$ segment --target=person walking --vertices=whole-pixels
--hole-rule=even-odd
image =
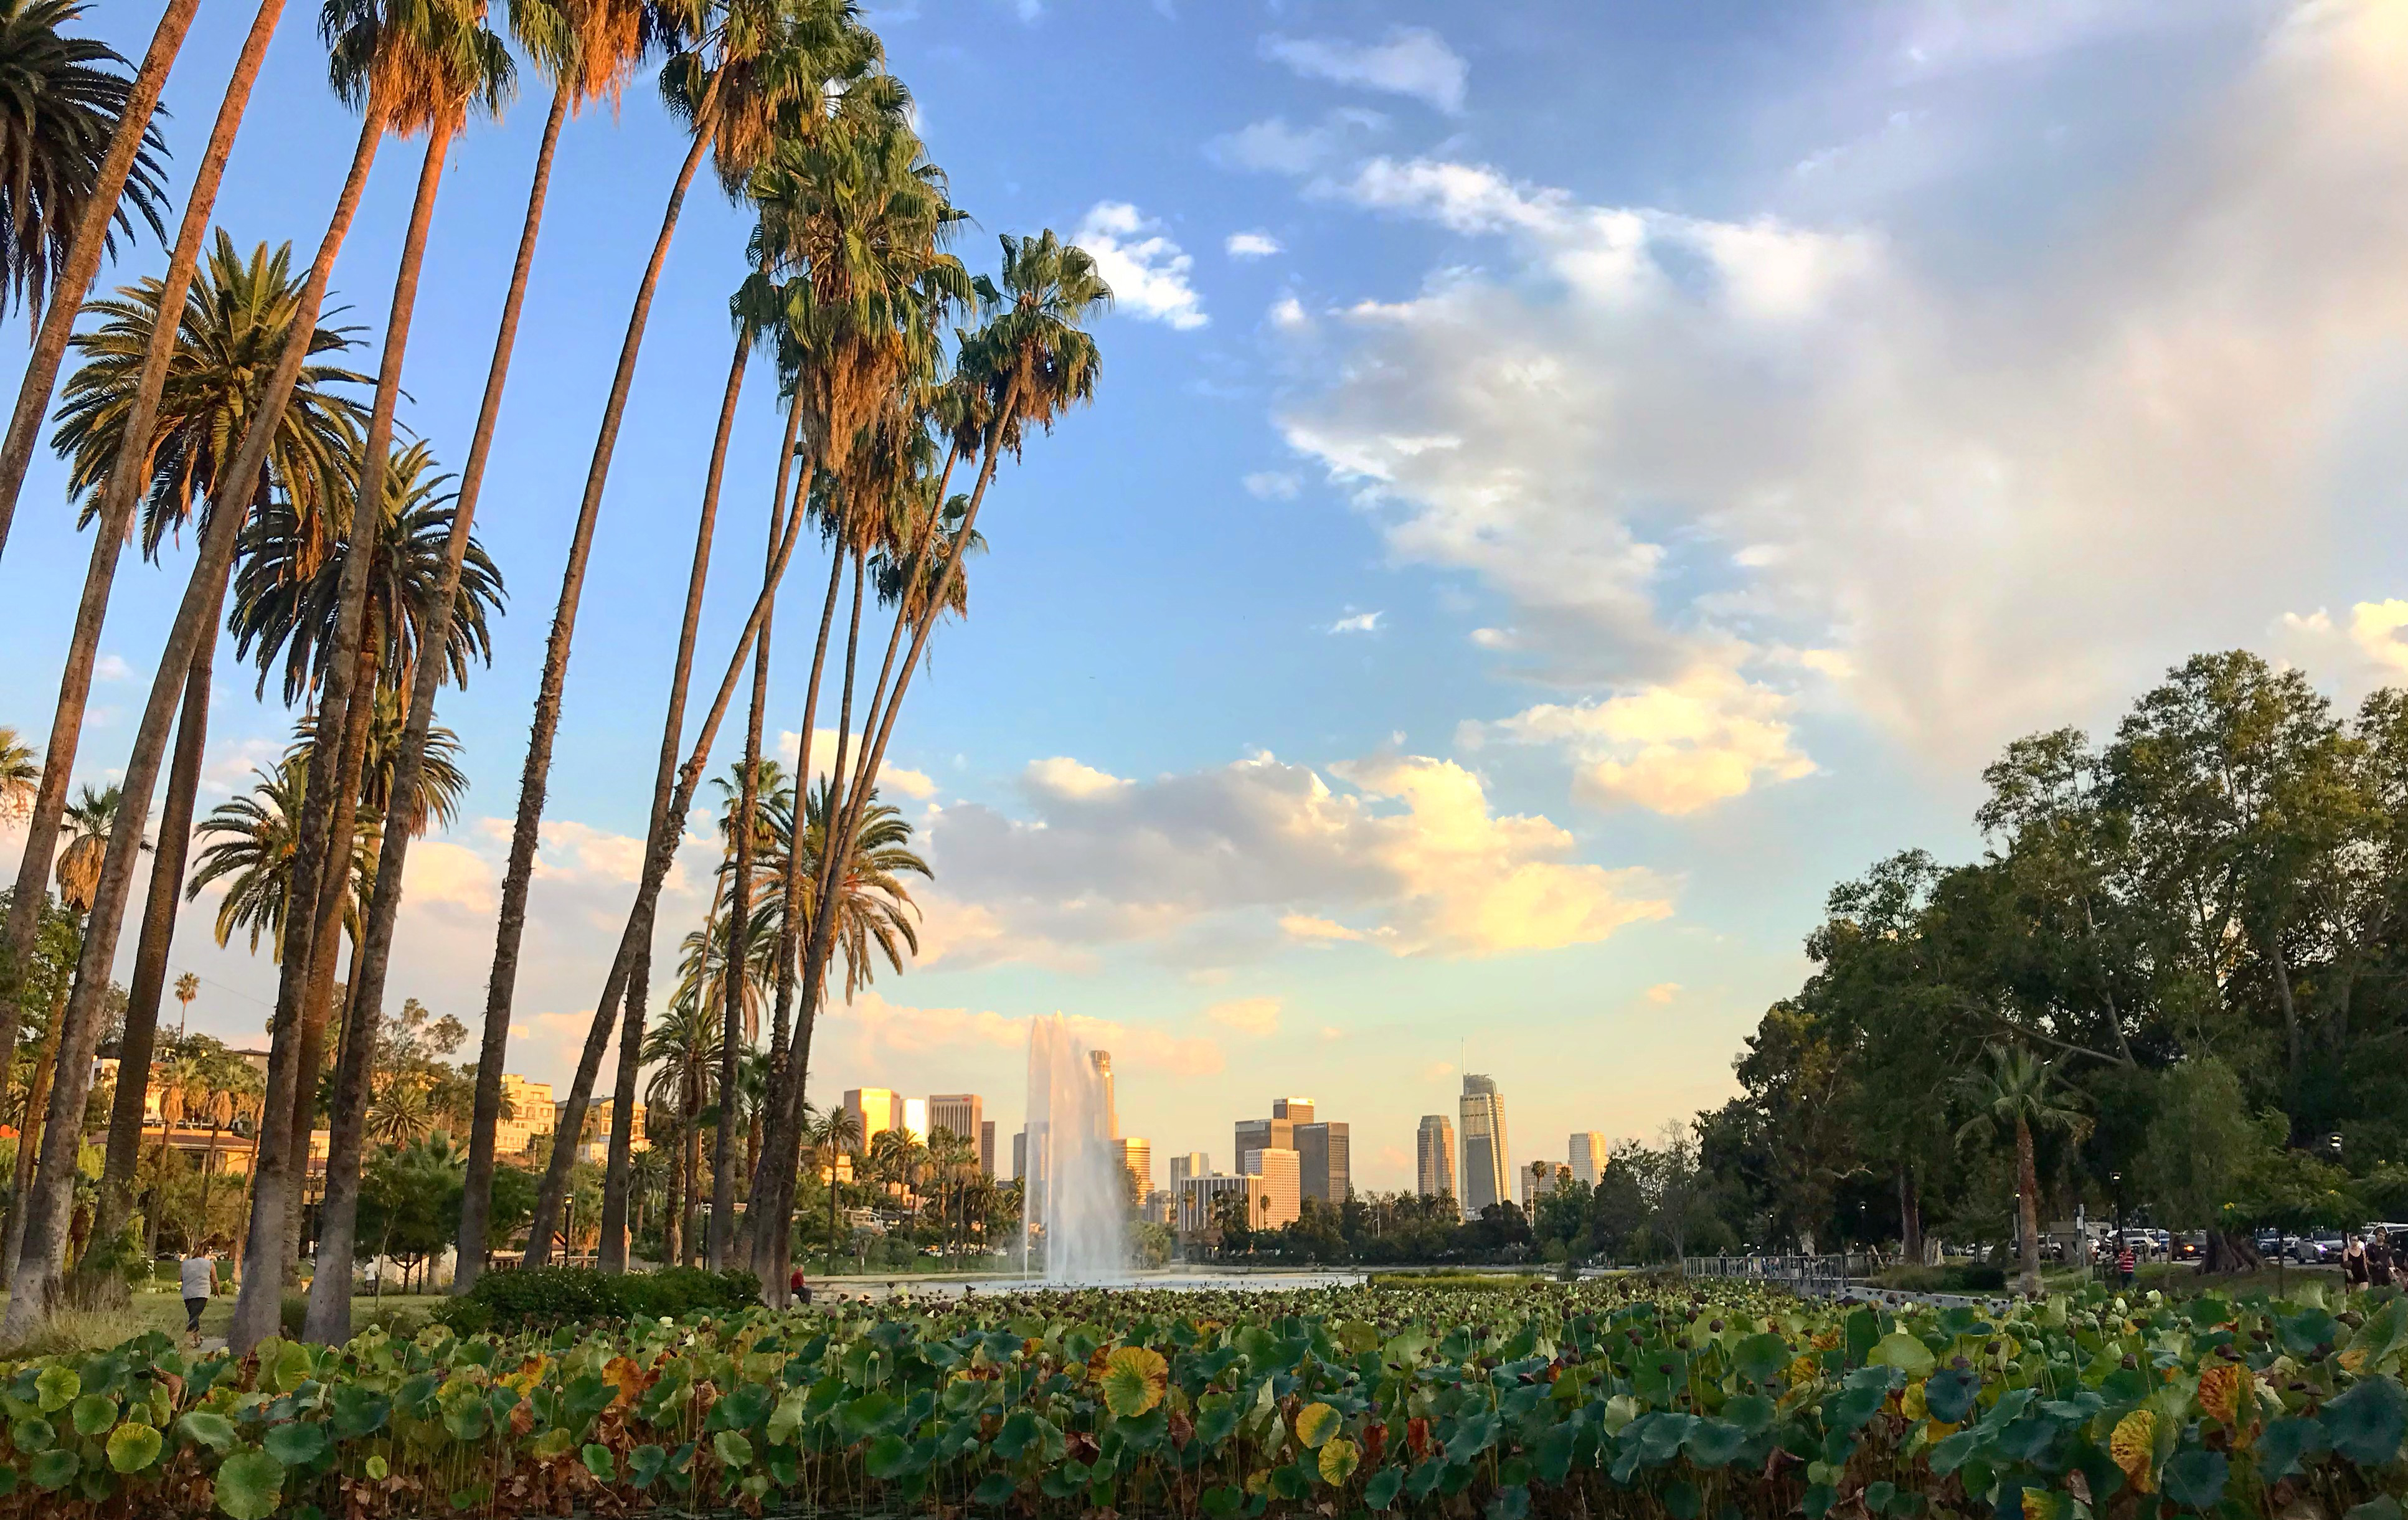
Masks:
[[[2367,1284],[2369,1268],[2367,1252],[2360,1239],[2354,1234],[2347,1238],[2342,1259],[2346,1283],[2353,1287],[2361,1287]]]
[[[2116,1269],[2120,1285],[2128,1288],[2134,1281],[2136,1267],[2135,1252],[2128,1236],[2120,1240],[2116,1259]]]
[[[2365,1247],[2367,1280],[2370,1286],[2386,1288],[2394,1284],[2397,1257],[2386,1232],[2378,1230],[2372,1233]]]
[[[180,1259],[179,1268],[180,1291],[188,1315],[187,1334],[192,1343],[197,1345],[200,1341],[200,1322],[202,1313],[217,1288],[215,1261],[204,1248]]]

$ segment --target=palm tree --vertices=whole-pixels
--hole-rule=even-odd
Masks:
[[[229,883],[213,925],[216,942],[222,948],[237,929],[247,931],[250,950],[255,954],[264,937],[268,939],[272,960],[283,960],[292,895],[294,825],[308,782],[308,768],[298,753],[286,755],[272,773],[254,769],[255,782],[250,792],[223,802],[200,825],[199,835],[215,840],[203,850],[186,894],[192,899],[222,879]],[[367,857],[366,840],[354,841],[354,872],[364,874]],[[346,927],[357,929],[355,913]]]
[[[15,728],[0,724],[0,820],[22,822],[29,812],[43,772],[40,761],[31,747],[22,742]]]
[[[1992,1046],[1985,1050],[1988,1067],[1961,1073],[1956,1087],[1977,1111],[1956,1132],[1959,1144],[2004,1129],[2012,1135],[2015,1147],[2021,1255],[2020,1292],[2035,1299],[2041,1292],[2039,1241],[2038,1186],[2033,1137],[2035,1129],[2063,1132],[2079,1140],[2090,1129],[2090,1120],[2058,1099],[2054,1089],[2054,1063],[2040,1059],[2023,1046]]]
[[[843,867],[838,887],[833,943],[845,961],[844,994],[849,1000],[871,983],[880,959],[899,974],[905,954],[916,952],[918,908],[903,877],[910,873],[932,879],[931,868],[910,846],[913,827],[896,808],[873,798],[852,842],[853,859]],[[810,884],[816,886],[821,875],[818,866],[829,834],[829,813],[834,802],[834,781],[824,777],[810,786],[806,804],[804,842],[800,861]],[[781,876],[787,868],[794,825],[790,796],[784,810],[772,803],[764,824],[769,838],[768,865]],[[782,901],[763,908],[764,914],[773,914],[782,942],[788,943]],[[802,903],[802,923],[808,925],[815,906],[808,896]]]
[[[165,188],[157,156],[165,144],[150,122],[169,69],[197,9],[197,0],[169,0],[142,65],[130,80],[116,71],[125,61],[104,44],[61,36],[61,26],[80,19],[84,7],[68,0],[0,0],[0,314],[12,298],[41,316],[0,458],[0,552],[4,552],[13,513],[81,301],[106,255],[114,256],[116,230],[131,230],[123,203],[129,198],[156,237],[163,237]]]
[[[1096,344],[1081,324],[1109,307],[1112,294],[1088,254],[1046,232],[1035,238],[1003,237],[999,282],[978,280],[979,298],[994,315],[964,343],[956,366],[969,383],[953,446],[959,454],[975,448],[982,457],[979,477],[957,523],[948,530],[927,609],[947,608],[964,551],[976,541],[977,519],[1001,452],[1019,453],[1029,423],[1047,429],[1071,406],[1091,400],[1100,366]],[[933,614],[913,618],[909,599],[896,609],[885,662],[891,667],[902,630],[909,623],[912,639],[889,694],[882,669],[863,730],[874,734],[838,804],[837,839],[857,834],[907,691],[938,619]],[[772,1126],[765,1141],[765,1157],[775,1158],[788,1148],[809,1067],[810,1038],[834,939],[835,914],[822,914],[812,923],[798,978],[800,1002],[784,1091],[772,1100]],[[776,1253],[793,1214],[793,1180],[771,1167],[755,1171],[750,1213],[775,1226],[754,1232],[753,1269],[772,1284],[782,1282]],[[946,514],[929,510],[900,576],[903,587],[915,588]],[[851,852],[833,848],[823,852],[818,898],[834,896],[833,870]],[[945,501],[943,475],[932,499]]]
[[[179,1040],[184,1037],[191,1005],[196,999],[200,983],[196,974],[187,971],[179,976],[174,986],[174,995],[179,1004]]]
[[[122,789],[114,784],[96,791],[89,784],[84,785],[79,799],[65,810],[67,841],[57,861],[56,875],[61,896],[79,914],[88,914],[93,907],[107,843],[122,803]]]
[[[634,69],[672,30],[681,7],[655,5],[652,0],[517,0],[509,12],[512,30],[540,70],[554,82],[552,99],[540,139],[519,245],[462,481],[446,565],[430,610],[428,637],[440,647],[447,638],[460,574],[495,430],[543,214],[553,157],[566,117],[596,98],[617,101]],[[508,1032],[508,1019],[489,1022],[481,1037],[475,1106],[469,1122],[461,1239],[477,1244],[459,1255],[455,1282],[464,1291],[482,1269]],[[355,978],[369,1008],[379,1004],[397,918],[408,838],[388,821],[394,842],[380,868]],[[400,791],[409,793],[423,757],[436,695],[436,672],[423,669],[412,686],[395,764]]]
[[[397,1075],[380,1085],[366,1117],[366,1130],[370,1138],[383,1144],[403,1145],[428,1133],[434,1113],[426,1085],[411,1077]]]
[[[682,1145],[679,1186],[684,1200],[685,1214],[681,1219],[681,1264],[693,1266],[696,1243],[693,1237],[693,1215],[699,1206],[700,1134],[705,1095],[719,1040],[715,1008],[692,996],[681,996],[672,1001],[660,1022],[648,1032],[642,1056],[644,1064],[656,1068],[645,1091],[648,1112],[675,1111]]]
[[[828,1170],[831,1259],[840,1245],[838,1224],[840,1215],[837,1163],[838,1157],[853,1153],[861,1142],[859,1117],[850,1110],[839,1106],[815,1117],[808,1111],[803,1115],[810,1126],[806,1139]]]
[[[566,667],[595,523],[658,280],[688,191],[707,151],[730,194],[750,177],[779,133],[808,127],[845,84],[867,75],[881,54],[877,39],[856,24],[853,0],[715,0],[708,27],[671,57],[664,72],[664,92],[691,126],[692,143],[672,189],[650,262],[640,281],[588,472],[545,656],[503,885],[485,1026],[509,1025],[525,915]],[[656,776],[652,837],[648,846],[645,877],[572,1082],[566,1112],[582,1115],[642,944],[649,943],[652,906],[675,840],[661,839],[677,816],[664,795],[672,784]],[[528,1262],[540,1264],[569,1181],[567,1163],[556,1155],[538,1193]],[[483,1245],[464,1215],[461,1259],[476,1260]],[[743,638],[747,646],[766,609],[756,603],[756,615]],[[623,1050],[641,1043],[623,1033]],[[613,1169],[624,1186],[624,1164]]]

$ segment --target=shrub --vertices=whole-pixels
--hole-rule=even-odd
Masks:
[[[486,1272],[480,1277],[467,1294],[449,1300],[435,1311],[435,1318],[462,1335],[490,1330],[505,1333],[622,1320],[731,1312],[760,1302],[760,1281],[750,1271],[670,1268],[649,1273],[612,1274],[587,1268],[547,1267]]]
[[[1907,1292],[1966,1294],[1999,1292],[2006,1288],[2006,1269],[1999,1265],[1965,1264],[1942,1266],[1899,1266],[1884,1269],[1872,1279],[1876,1286]]]

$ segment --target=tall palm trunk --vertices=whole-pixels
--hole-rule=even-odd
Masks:
[[[676,781],[685,707],[715,527],[715,516],[735,416],[752,346],[750,335],[738,332],[724,397],[704,490],[652,797],[653,828],[668,810]],[[626,1003],[626,1023],[621,1033],[603,1199],[598,1264],[604,1271],[625,1271],[628,1255],[626,1210],[632,1154],[632,1120],[640,1066],[644,1003],[649,967],[638,967]],[[464,1197],[462,1262],[468,1261],[466,1208],[479,1197],[472,1152],[470,1186]],[[477,1225],[480,1240],[484,1224],[481,1202]],[[480,1097],[484,1068],[480,1066]]]
[[[797,539],[804,513],[789,513],[779,555],[752,608],[666,808],[652,819],[638,892],[592,1022],[562,1114],[563,1125],[583,1123],[605,1051],[611,1040],[633,968],[649,950],[661,887],[673,858],[684,817],[754,638]],[[532,1221],[527,1263],[539,1266],[549,1259],[551,1233],[558,1222],[569,1184],[569,1162],[556,1152],[538,1190]]]
[[[2037,1298],[2041,1291],[2041,1263],[2038,1232],[2038,1188],[2032,1135],[2025,1117],[2018,1112],[2015,1122],[2015,1132],[2021,1256],[2019,1289],[2028,1298]]]
[[[736,1214],[736,1156],[738,1056],[745,997],[749,987],[754,825],[762,737],[768,683],[774,606],[764,616],[754,650],[754,668],[739,782],[733,879],[728,915],[728,944],[718,1078],[719,1123],[714,1136],[712,1212],[709,1240],[709,1265],[716,1271],[727,1267]],[[780,536],[783,480],[773,507],[766,552],[774,558]]]
[[[208,623],[209,635],[196,650],[189,667],[131,982],[93,1237],[104,1240],[114,1238],[131,1215],[160,1008],[189,853],[197,792],[205,754],[218,615],[213,608]],[[84,1293],[115,1297],[123,1279],[105,1268],[85,1273]]]
[[[689,1073],[684,1083],[683,1123],[683,1164],[688,1180],[685,1196],[687,1214],[680,1264],[688,1267],[696,1265],[700,1203],[701,1158],[700,1089],[698,1074]]]
[[[34,1178],[44,1109],[53,1080],[67,998],[64,986],[54,999],[47,1027],[29,1078],[24,1114],[19,1126],[20,1133],[12,1177],[12,1199],[25,1199]],[[7,1228],[6,1257],[13,1262],[19,1255],[24,1229],[24,1210],[17,1207],[10,1212]]]
[[[421,657],[392,784],[377,873],[353,988],[356,1011],[346,1031],[345,1060],[338,1064],[335,1113],[330,1118],[330,1151],[320,1229],[321,1254],[347,1261],[355,1244],[361,1138],[367,1095],[366,1070],[397,919],[409,832],[408,803],[418,791],[442,667],[440,658]],[[462,476],[441,577],[421,648],[437,652],[448,645],[465,556],[502,402],[548,194],[550,174],[573,93],[565,83],[555,90],[540,142],[510,284],[506,296],[476,428]],[[482,1031],[475,1105],[471,1116],[459,1279],[471,1283],[483,1262],[484,1222],[488,1214],[508,1029],[506,1022]],[[348,1281],[321,1294],[313,1281],[308,1334],[329,1343],[349,1338],[350,1300]],[[468,1252],[466,1213],[477,1209],[477,1251]],[[349,1058],[363,1024],[369,1026],[359,1060]]]
[[[600,505],[652,301],[688,190],[711,142],[721,77],[714,75],[694,114],[694,140],[680,169],[634,303],[591,462],[564,572],[535,707],[502,892],[484,1025],[486,1030],[509,1025],[532,876],[574,629]],[[549,1259],[548,1231],[560,1208],[556,1197],[548,1215],[539,1195],[536,1234],[530,1237],[528,1262]],[[480,1210],[474,1240],[470,1238],[465,1199],[461,1260],[481,1259],[488,1197],[473,1205]],[[624,984],[626,955],[624,945],[612,973]],[[575,1101],[568,1116],[581,1124],[585,1105]],[[589,1038],[588,1048],[597,1069],[601,1048]],[[498,1069],[488,1078],[480,1072],[480,1104],[484,1081],[498,1082]],[[590,1098],[591,1074],[583,1084]],[[490,1176],[480,1191],[490,1194]]]
[[[663,1218],[664,1232],[662,1264],[666,1266],[678,1264],[683,1240],[683,1196],[682,1144],[681,1140],[680,1149],[667,1167]]]
[[[246,1277],[228,1338],[229,1348],[241,1355],[280,1328],[287,1219],[287,1190],[298,1191],[306,1178],[308,1130],[303,1129],[296,1162],[287,1116],[298,1103],[298,1083],[317,1079],[299,1066],[322,953],[332,956],[337,947],[318,942],[326,920],[325,888],[348,893],[351,836],[334,832],[338,810],[347,821],[357,800],[357,768],[345,769],[346,755],[322,742],[312,746],[308,788],[297,827],[293,878],[295,901],[317,904],[316,923],[303,918],[298,944],[289,926],[270,1048],[269,1096],[254,1186],[250,1251],[255,1269]],[[373,708],[373,686],[355,689],[355,669],[366,632],[366,600],[384,510],[384,486],[395,409],[429,227],[456,121],[446,113],[431,125],[394,287],[342,576],[333,644],[321,660],[320,731],[338,722],[349,724],[353,703]]]
[[[157,25],[150,46],[131,85],[124,107],[93,187],[93,194],[81,213],[32,351],[5,440],[0,442],[0,552],[5,552],[9,528],[76,320],[104,256],[108,231],[170,69],[198,9],[198,0],[170,0]]]
[[[352,851],[358,833],[357,805],[380,666],[380,627],[361,640],[350,703],[341,724],[328,835],[328,853],[319,880],[303,1004],[295,1058],[295,1102],[289,1117],[288,1153],[294,1159],[295,1180],[285,1193],[282,1260],[287,1269],[297,1269],[300,1253],[303,1202],[337,965],[343,947],[345,919],[354,907]],[[322,709],[319,732],[322,739],[330,715]]]
[[[91,1054],[100,1033],[105,995],[150,802],[186,671],[230,568],[243,510],[215,510],[201,536],[196,562],[159,662],[122,783],[123,801],[111,835],[86,932],[63,1049],[77,1058],[52,1097],[52,1108],[73,1088],[72,1123],[79,1122],[89,1082]],[[294,309],[293,323],[274,373],[220,487],[222,502],[251,502],[277,427],[308,351],[334,263],[351,222],[380,140],[383,103],[372,86],[362,133],[325,236]],[[23,1337],[46,1318],[51,1306],[50,1280],[62,1263],[71,1214],[76,1155],[54,1133],[46,1143],[28,1212],[25,1243],[6,1315],[0,1318],[0,1340]],[[284,1088],[270,1098],[292,1101],[289,1072]],[[41,1264],[36,1274],[22,1269],[27,1259]]]
[[[28,964],[74,766],[113,577],[132,517],[149,481],[152,430],[179,335],[182,311],[203,249],[226,162],[284,0],[265,0],[239,53],[187,200],[175,249],[162,280],[158,322],[149,340],[118,453],[102,489],[91,561],[70,642],[36,797],[29,818],[16,891],[5,928],[7,951],[0,958],[0,1051],[14,1050],[20,1018],[12,968]],[[56,377],[43,383],[44,406]],[[8,1076],[0,1068],[0,1097]]]

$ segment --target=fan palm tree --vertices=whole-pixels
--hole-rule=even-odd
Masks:
[[[1959,1144],[2006,1130],[2015,1148],[2021,1258],[2020,1291],[2035,1299],[2041,1292],[2039,1241],[2038,1183],[2034,1151],[2035,1130],[2066,1133],[2077,1140],[2089,1132],[2090,1121],[2057,1096],[2053,1063],[2039,1058],[2022,1046],[1992,1046],[1985,1051],[1986,1065],[1960,1074],[1957,1090],[1976,1111],[1956,1132]]]
[[[57,858],[56,876],[62,898],[78,914],[88,914],[92,909],[107,843],[122,802],[122,788],[112,784],[97,791],[86,783],[78,801],[66,808],[66,842]]]
[[[0,724],[0,820],[22,822],[29,812],[43,772],[40,759],[30,746],[22,742],[16,728]]]
[[[587,103],[606,97],[615,105],[637,66],[679,30],[690,0],[516,0],[509,7],[510,27],[531,59],[554,86],[539,144],[523,226],[462,480],[443,578],[430,608],[428,638],[439,647],[447,640],[458,581],[494,437],[543,215],[553,158],[565,120]],[[482,1269],[507,1050],[508,1020],[488,1021],[480,1040],[476,1097],[468,1129],[461,1240],[476,1245],[458,1255],[456,1285],[465,1291]],[[380,1002],[400,902],[408,839],[389,819],[387,831],[395,835],[387,861],[381,861],[356,978],[369,1007]],[[423,669],[411,686],[394,767],[401,792],[411,791],[424,754],[436,695],[435,671]]]
[[[853,1154],[862,1141],[858,1115],[841,1106],[814,1115],[806,1104],[804,1118],[808,1125],[807,1141],[827,1169],[829,1184],[830,1249],[831,1256],[841,1247],[838,1226],[840,1215],[837,1158]]]
[[[190,1005],[196,999],[200,984],[196,973],[185,972],[178,977],[174,986],[174,995],[179,1004],[179,1039],[183,1038],[188,1021]]]
[[[197,0],[169,0],[140,68],[129,79],[119,71],[126,61],[101,43],[63,35],[63,27],[80,19],[85,7],[64,0],[0,0],[0,315],[13,298],[34,318],[33,348],[0,456],[0,552],[4,552],[15,508],[80,303],[106,255],[114,256],[117,232],[131,230],[127,201],[161,238],[165,186],[158,157],[165,144],[150,122],[168,72],[197,9]]]
[[[589,468],[547,647],[503,886],[486,1016],[486,1027],[509,1025],[545,794],[575,624],[596,521],[657,282],[689,189],[706,152],[731,194],[747,180],[781,133],[809,130],[849,84],[869,75],[882,55],[876,37],[857,23],[855,0],[713,0],[707,24],[664,67],[664,89],[673,109],[686,117],[692,136],[632,310]],[[653,907],[674,842],[675,814],[665,793],[693,781],[673,782],[658,775],[643,881],[573,1078],[565,1111],[580,1115],[592,1094],[640,946],[648,943]],[[556,1155],[538,1194],[529,1261],[539,1265],[569,1184],[568,1165]],[[622,1049],[639,1047],[639,1028],[621,1035]],[[748,645],[766,609],[758,605],[743,639]],[[474,1259],[473,1244],[464,1231],[462,1258]],[[624,1165],[612,1169],[624,1189]]]

